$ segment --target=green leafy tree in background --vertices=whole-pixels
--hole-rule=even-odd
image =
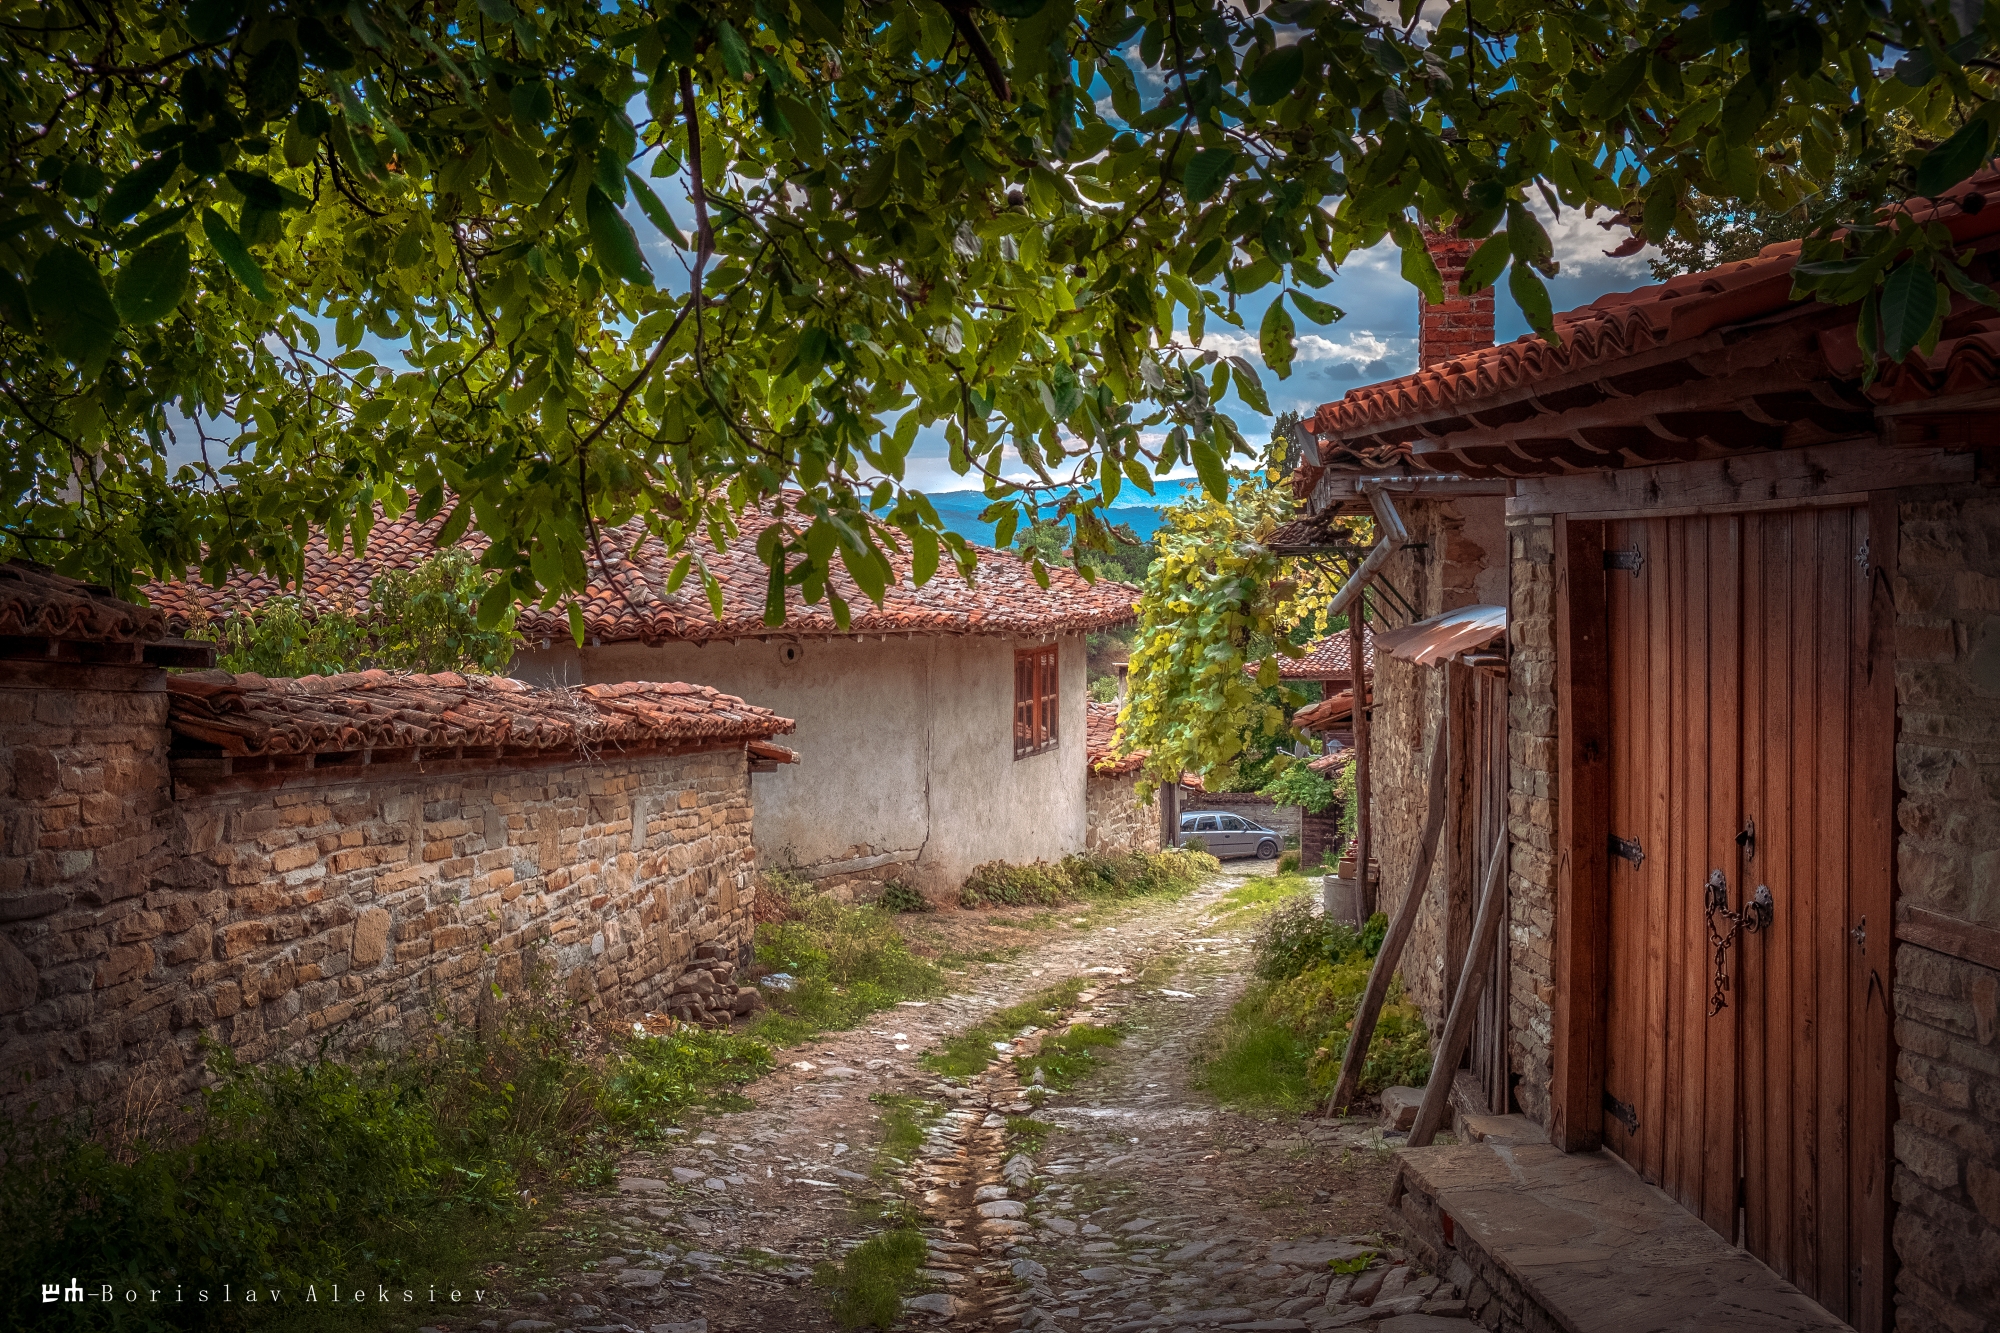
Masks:
[[[490,630],[478,624],[478,602],[492,580],[462,548],[446,548],[411,569],[385,570],[372,581],[367,606],[311,609],[300,596],[282,595],[191,627],[189,636],[212,640],[220,646],[218,661],[224,669],[273,676],[325,675],[370,668],[434,673],[444,671],[500,672],[510,663],[515,647],[511,614]]]
[[[919,578],[971,555],[901,478],[919,429],[942,430],[954,468],[988,487],[1004,547],[1023,516],[1049,514],[1072,529],[1075,559],[1107,545],[1103,514],[1120,492],[1189,462],[1218,497],[1242,437],[1215,405],[1227,383],[1267,410],[1250,363],[1194,348],[1252,292],[1275,293],[1257,331],[1265,365],[1289,375],[1298,318],[1340,318],[1317,293],[1353,251],[1392,238],[1411,282],[1441,296],[1416,217],[1483,238],[1466,275],[1472,287],[1501,282],[1550,337],[1551,242],[1527,202],[1613,211],[1651,240],[1695,235],[1698,197],[1782,210],[1817,200],[1800,288],[1863,305],[1862,340],[1892,360],[1935,339],[1948,287],[1985,301],[1941,231],[1904,218],[1834,233],[1899,191],[1937,191],[1985,162],[1995,144],[1994,20],[1981,8],[1910,0],[1648,0],[1616,5],[1456,0],[1425,27],[1417,1],[1259,0],[647,0],[449,0],[445,3],[47,0],[8,5],[0,36],[6,152],[0,183],[0,554],[20,552],[129,588],[138,573],[298,572],[308,532],[362,545],[377,509],[447,515],[442,545],[475,528],[490,540],[481,624],[494,628],[518,599],[554,606],[585,584],[585,553],[634,518],[720,601],[700,553],[753,506],[780,514],[761,539],[775,621],[787,584],[847,615],[829,576],[840,567],[878,597],[901,550]],[[642,213],[678,249],[648,256],[629,221]],[[169,470],[168,432],[200,442],[201,464]],[[1903,151],[1877,132],[1892,113],[1908,117],[1917,145]],[[1009,447],[1035,482],[1025,493],[998,477]],[[1821,190],[1844,162],[1852,187],[1833,199]],[[679,227],[662,197],[690,201]]]

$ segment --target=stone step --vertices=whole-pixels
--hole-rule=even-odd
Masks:
[[[1725,1328],[1734,1333],[1835,1333],[1849,1328],[1744,1250],[1736,1248],[1609,1153],[1563,1154],[1518,1124],[1522,1117],[1466,1117],[1486,1134],[1483,1142],[1400,1150],[1395,1191],[1412,1246],[1425,1264],[1467,1294],[1467,1306],[1487,1328],[1556,1328],[1568,1333],[1698,1333]]]

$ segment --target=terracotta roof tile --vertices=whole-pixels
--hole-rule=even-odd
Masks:
[[[113,596],[107,588],[70,578],[38,564],[18,559],[0,564],[0,636],[96,643],[151,643],[167,636],[167,618],[159,608],[136,605]]]
[[[711,740],[760,742],[795,729],[792,721],[706,686],[636,682],[585,686],[577,689],[541,688],[499,677],[404,674],[375,670],[330,676],[277,679],[215,671],[169,676],[170,724],[177,736],[237,755],[281,755],[385,749],[505,746],[533,750],[586,750],[630,744]]]
[[[1350,662],[1350,638],[1347,630],[1341,630],[1311,645],[1306,655],[1298,659],[1281,659],[1280,678],[1291,681],[1350,680],[1352,673]],[[1365,670],[1373,672],[1375,661],[1375,636],[1372,628],[1364,625],[1363,634]],[[1254,674],[1254,666],[1245,668]]]
[[[1853,337],[1854,312],[1792,299],[1792,271],[1801,249],[1797,241],[1767,247],[1756,257],[1605,297],[1555,316],[1560,347],[1532,335],[1441,361],[1407,376],[1354,389],[1319,408],[1312,421],[1320,461],[1300,466],[1293,484],[1305,496],[1323,472],[1370,474],[1414,472],[1522,475],[1587,466],[1624,467],[1619,444],[1594,445],[1602,461],[1578,463],[1569,427],[1559,427],[1546,439],[1519,436],[1490,448],[1440,443],[1446,437],[1477,442],[1482,431],[1555,416],[1612,375],[1655,373],[1665,386],[1670,366],[1738,344],[1744,327],[1803,317],[1835,326],[1806,334],[1821,354],[1800,358],[1787,346],[1768,391],[1798,390],[1830,380],[1849,384],[1855,410],[1866,413],[1872,402],[1908,401],[2000,383],[2000,322],[1978,308],[1957,312],[1933,355],[1886,369],[1864,395],[1859,383],[1863,365]],[[1960,207],[1967,195],[2000,196],[2000,172],[1987,169],[1934,199],[1914,199],[1899,207],[1946,226],[1956,240],[1989,248],[2000,229],[2000,208]],[[1800,419],[1847,411],[1838,402],[1815,405],[1801,393]],[[1609,397],[1641,393],[1650,385],[1621,384]],[[1634,455],[1634,462],[1669,461]]]
[[[911,586],[909,556],[894,558],[898,578],[876,608],[842,571],[832,582],[854,610],[849,630],[839,631],[826,605],[808,606],[798,588],[788,589],[786,624],[773,629],[762,619],[768,571],[756,554],[756,538],[771,520],[747,515],[738,537],[719,554],[705,542],[698,548],[723,587],[724,617],[714,620],[699,580],[693,573],[672,596],[664,591],[673,563],[656,540],[642,543],[638,522],[605,532],[607,561],[589,558],[590,584],[581,601],[587,633],[604,642],[879,634],[1045,635],[1098,629],[1132,622],[1137,589],[1105,579],[1093,585],[1069,569],[1050,567],[1048,590],[1038,587],[1026,562],[1006,552],[980,547],[974,585],[969,586],[948,562],[921,588]],[[315,608],[364,604],[373,578],[380,568],[409,568],[430,554],[445,518],[419,521],[407,515],[396,520],[378,518],[363,558],[329,552],[322,535],[310,539],[300,591]],[[288,590],[266,576],[237,573],[217,589],[195,580],[151,584],[145,590],[149,600],[183,624],[201,608],[218,615]],[[571,634],[566,609],[560,605],[552,611],[523,607],[516,624],[523,637],[561,639]],[[485,540],[474,534],[463,545],[482,552]],[[638,545],[636,559],[622,554]]]
[[[1119,715],[1122,705],[1116,702],[1091,701],[1086,704],[1086,753],[1088,766],[1096,773],[1113,776],[1134,773],[1142,766],[1147,752],[1141,751],[1121,755],[1117,753],[1115,742]]]

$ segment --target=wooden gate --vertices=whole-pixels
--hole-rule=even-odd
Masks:
[[[1886,781],[1893,702],[1889,681],[1870,677],[1868,511],[1858,507],[1625,520],[1604,524],[1609,667],[1610,832],[1604,1143],[1647,1178],[1863,1333],[1884,1326],[1887,1312],[1890,844],[1879,781]],[[1761,930],[1750,902],[1767,887],[1773,910]],[[1742,925],[1707,907],[1711,880]]]

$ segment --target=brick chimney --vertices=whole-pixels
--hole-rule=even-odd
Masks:
[[[1427,248],[1443,280],[1446,299],[1436,306],[1420,295],[1420,323],[1418,369],[1493,345],[1495,330],[1495,293],[1491,286],[1471,298],[1458,295],[1458,285],[1468,261],[1478,242],[1426,228],[1423,233]]]

